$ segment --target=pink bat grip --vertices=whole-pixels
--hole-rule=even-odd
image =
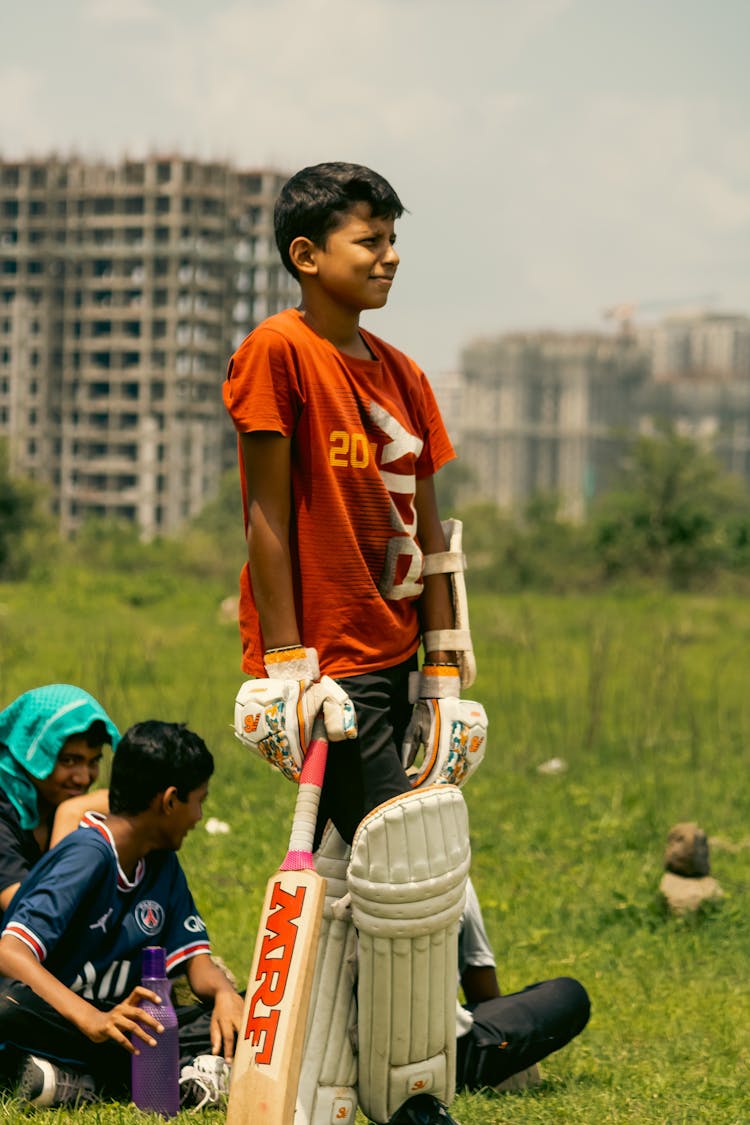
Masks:
[[[312,848],[322,785],[325,772],[328,744],[322,719],[318,716],[313,727],[311,741],[302,767],[287,855],[279,870],[313,870]]]
[[[300,778],[300,784],[309,784],[318,788],[322,788],[326,765],[328,744],[325,737],[316,736],[316,729],[318,725],[317,719],[310,744],[302,768]]]

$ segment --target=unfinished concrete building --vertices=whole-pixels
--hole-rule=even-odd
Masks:
[[[281,265],[273,241],[272,206],[285,175],[271,170],[239,170],[223,163],[155,156],[113,165],[61,158],[0,162],[0,438],[8,441],[11,471],[45,483],[63,535],[73,533],[89,515],[135,521],[146,538],[176,530],[216,493],[220,474],[234,458],[234,441],[220,395],[227,358],[240,339],[262,318],[293,302],[297,287]]]
[[[750,317],[740,314],[714,311],[676,314],[665,317],[656,324],[636,327],[638,341],[652,356],[652,376],[655,382],[667,382],[678,379],[706,382],[750,381]]]
[[[548,493],[559,496],[562,514],[573,520],[581,519],[591,498],[609,486],[625,443],[626,432],[636,427],[635,391],[649,376],[649,357],[632,340],[594,333],[512,333],[492,339],[474,341],[463,354],[464,404],[460,434],[456,434],[462,459],[474,478],[465,498],[490,500],[502,509],[519,511],[535,494]]]

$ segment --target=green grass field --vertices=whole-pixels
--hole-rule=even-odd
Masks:
[[[576,975],[592,995],[592,1023],[576,1042],[541,1064],[543,1085],[518,1094],[458,1096],[452,1110],[462,1125],[545,1125],[550,1122],[737,1125],[750,1121],[747,966],[750,960],[747,896],[750,868],[747,778],[750,765],[750,602],[739,600],[639,593],[565,598],[525,597],[473,599],[472,614],[480,674],[472,693],[484,702],[491,720],[487,759],[465,790],[471,821],[473,872],[506,992],[555,974]],[[265,881],[285,852],[294,788],[235,742],[230,726],[234,693],[241,680],[236,626],[220,619],[219,604],[226,591],[213,583],[120,579],[72,570],[58,575],[53,587],[0,585],[0,702],[29,687],[54,680],[76,681],[101,698],[121,727],[148,717],[185,721],[205,737],[218,763],[205,813],[228,822],[230,834],[211,836],[199,825],[182,850],[183,862],[218,951],[244,985]],[[666,915],[657,896],[667,831],[681,820],[696,820],[711,837],[712,871],[726,892],[722,906],[682,921]],[[150,1120],[129,1106],[104,1104],[75,1114],[60,1110],[31,1113],[6,1098],[0,1105],[3,1120],[123,1125]],[[567,767],[556,775],[537,771],[540,763],[560,757]]]

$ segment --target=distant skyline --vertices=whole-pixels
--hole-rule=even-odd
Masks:
[[[458,367],[461,349],[473,339],[519,328],[603,328],[603,309],[630,300],[644,319],[694,305],[750,314],[750,4],[742,0],[635,0],[626,5],[606,0],[134,0],[39,0],[31,6],[0,0],[0,156],[76,155],[111,160],[159,152],[293,170],[321,160],[340,159],[368,163],[389,178],[409,210],[397,227],[402,263],[387,309],[365,316],[363,324],[407,351],[432,375]]]

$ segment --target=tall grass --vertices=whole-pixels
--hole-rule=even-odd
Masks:
[[[747,784],[750,763],[749,604],[744,601],[654,593],[563,597],[482,595],[471,603],[480,676],[471,692],[485,703],[490,719],[490,744],[485,762],[465,790],[471,821],[473,871],[505,992],[546,977],[568,973],[581,979],[592,996],[592,1023],[576,1042],[542,1064],[543,1086],[520,1094],[458,1096],[453,1112],[464,1125],[553,1122],[735,1125],[750,1120],[746,1084],[750,1054],[746,979],[750,953],[747,895],[750,866]],[[122,727],[149,716],[184,721],[204,735],[218,762],[206,813],[228,822],[230,834],[210,836],[200,826],[187,841],[181,856],[217,950],[244,983],[266,878],[284,854],[294,790],[288,782],[243,750],[231,734],[232,702],[241,679],[236,628],[220,618],[219,605],[226,590],[208,582],[116,583],[105,575],[70,571],[44,587],[0,586],[0,703],[32,685],[57,680],[77,681],[99,697]],[[697,820],[712,839],[712,867],[726,894],[721,906],[683,920],[668,916],[657,895],[667,830],[680,820]],[[145,1120],[136,1110],[114,1104],[80,1112],[81,1120],[111,1125]],[[0,1109],[10,1121],[40,1120],[8,1100]],[[71,1123],[74,1115],[52,1110],[44,1120]],[[560,759],[559,772],[539,772],[550,759]]]

